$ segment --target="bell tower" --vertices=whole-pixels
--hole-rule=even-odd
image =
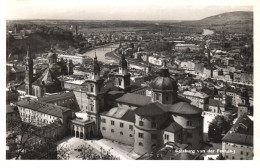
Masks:
[[[33,74],[33,61],[31,57],[30,48],[30,46],[28,46],[26,60],[25,75],[25,91],[27,95],[32,95],[32,90]]]
[[[99,113],[104,107],[104,81],[101,77],[100,79],[100,67],[97,60],[97,56],[95,54],[93,69],[88,78],[86,81],[86,93],[87,97],[86,106],[86,110],[88,118],[96,123],[96,126],[94,131],[96,137],[99,133]]]
[[[122,54],[121,59],[119,63],[119,70],[117,74],[115,74],[115,86],[119,88],[119,89],[124,91],[125,92],[129,92],[131,90],[130,79],[130,74],[128,72],[127,66],[127,62],[125,58],[125,56],[126,55]]]

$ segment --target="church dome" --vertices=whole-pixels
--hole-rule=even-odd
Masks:
[[[166,66],[165,64],[161,69],[160,76],[155,79],[150,85],[150,87],[154,90],[166,91],[173,90],[178,90],[178,87],[176,81],[172,78],[170,77],[169,70]]]
[[[159,90],[163,91],[166,90],[164,91],[169,90],[177,90],[178,87],[176,82],[173,78],[169,77],[164,77],[160,76],[156,78],[150,85],[153,90]]]

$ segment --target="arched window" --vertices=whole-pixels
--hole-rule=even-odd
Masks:
[[[123,132],[121,130],[120,135],[123,135]]]
[[[132,134],[129,134],[129,137],[132,137]]]
[[[122,79],[119,78],[118,81],[120,86],[122,83]]]
[[[91,83],[90,88],[91,92],[94,92],[94,85],[92,84]]]
[[[111,129],[111,132],[114,133],[114,129]]]
[[[139,146],[143,146],[143,143],[139,142],[138,146],[139,144]]]

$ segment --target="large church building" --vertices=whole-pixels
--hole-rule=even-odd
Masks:
[[[80,95],[74,90],[75,99],[78,103],[81,113],[88,117],[85,119],[75,116],[70,116],[68,123],[66,132],[77,137],[85,139],[96,137],[105,138],[125,144],[133,146],[136,153],[140,155],[158,150],[167,142],[174,142],[180,144],[187,144],[190,149],[198,149],[202,146],[203,136],[203,123],[202,110],[190,104],[190,103],[178,96],[178,86],[175,80],[171,77],[165,62],[160,71],[160,75],[150,83],[151,96],[147,96],[131,93],[130,76],[128,72],[128,64],[123,54],[119,64],[119,71],[115,75],[114,86],[121,95],[110,101],[112,109],[108,109],[106,96],[116,91],[114,90],[108,91],[104,89],[104,80],[100,75],[100,68],[97,59],[95,55],[93,69],[89,77],[85,81],[85,87],[80,90]],[[25,86],[27,94],[41,97],[46,93],[61,92],[61,84],[55,75],[58,68],[56,70],[56,56],[51,52],[48,57],[51,66],[44,71],[40,77],[34,80],[32,76],[32,67],[33,67],[29,49],[26,59],[27,60]],[[75,112],[75,109],[70,109]]]
[[[166,142],[170,141],[182,144],[187,144],[192,149],[198,149],[202,146],[203,137],[202,133],[203,129],[203,117],[201,117],[202,110],[188,103],[183,101],[179,98],[177,93],[178,89],[176,81],[170,77],[168,68],[164,65],[161,69],[161,73],[150,85],[152,92],[151,97],[129,93],[124,94],[124,95],[116,100],[118,106],[100,114],[100,127],[101,135],[105,138],[129,145],[134,146],[134,151],[139,154],[142,154],[154,151],[162,147]]]

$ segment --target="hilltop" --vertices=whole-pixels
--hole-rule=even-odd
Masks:
[[[237,12],[232,12],[224,13],[217,15],[208,17],[200,20],[192,21],[184,21],[178,24],[181,24],[179,25],[192,26],[199,26],[203,28],[212,28],[217,30],[224,29],[225,31],[232,32],[252,32],[253,30],[253,12],[241,11],[235,11]]]

